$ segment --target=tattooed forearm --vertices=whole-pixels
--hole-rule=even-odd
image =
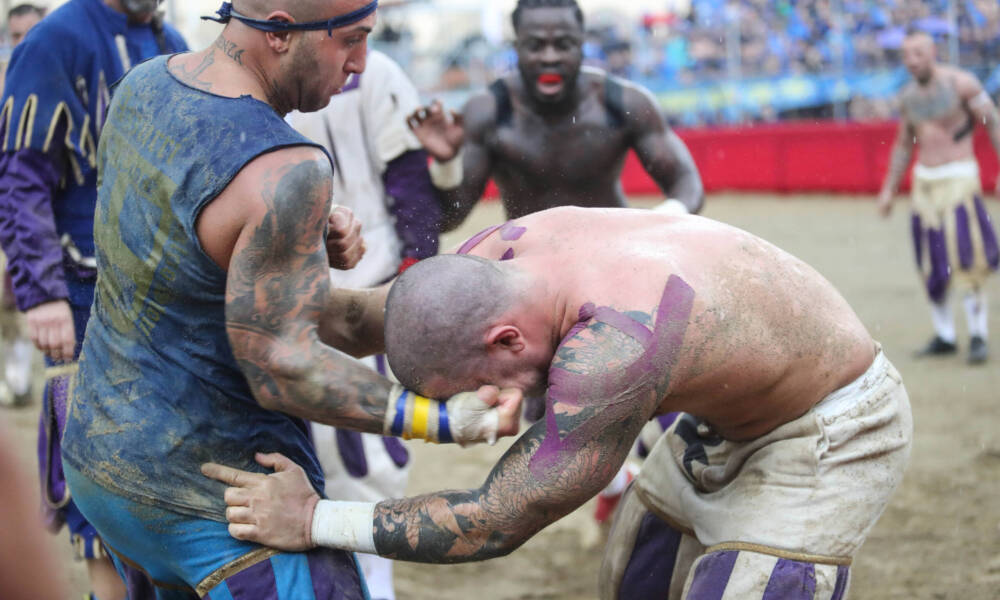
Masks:
[[[330,292],[323,232],[330,201],[330,180],[328,168],[311,159],[282,169],[265,180],[262,195],[267,208],[260,220],[252,224],[237,244],[228,273],[226,319],[233,352],[244,372],[257,401],[263,406],[307,419],[380,434],[390,383],[384,378],[321,342],[317,326]]]
[[[237,63],[241,65],[243,64],[242,57],[246,49],[241,48],[236,44],[226,39],[224,35],[220,35],[215,41],[214,46],[221,50],[224,54]]]

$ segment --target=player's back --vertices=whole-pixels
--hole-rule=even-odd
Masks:
[[[101,139],[99,155],[101,178],[95,221],[98,270],[97,295],[85,338],[63,442],[63,459],[73,467],[108,488],[133,499],[193,515],[223,520],[224,512],[220,485],[202,478],[197,467],[208,459],[254,468],[253,449],[279,450],[301,461],[319,490],[323,480],[302,421],[259,407],[229,345],[225,315],[227,274],[205,253],[195,231],[198,215],[249,161],[276,148],[310,143],[287,126],[268,105],[247,96],[229,99],[186,86],[167,71],[167,57],[159,57],[136,67],[119,83]]]
[[[808,265],[765,241],[739,229],[704,218],[666,216],[638,210],[559,208],[518,219],[514,224],[526,230],[517,240],[503,240],[510,235],[491,236],[480,253],[505,254],[563,271],[569,307],[592,303],[624,312],[638,311],[654,319],[662,302],[668,300],[664,286],[674,276],[694,292],[682,345],[671,375],[671,383],[661,408],[665,411],[681,410],[704,416],[732,437],[751,437],[803,412],[834,390],[857,378],[871,363],[875,346],[855,313],[832,285]]]

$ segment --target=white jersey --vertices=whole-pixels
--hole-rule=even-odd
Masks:
[[[379,284],[395,274],[401,261],[402,244],[395,231],[395,221],[389,209],[392,198],[385,193],[383,177],[387,164],[407,151],[423,149],[406,124],[406,118],[420,106],[419,94],[402,69],[387,56],[377,51],[370,51],[366,68],[362,75],[352,75],[340,94],[334,96],[326,109],[312,113],[292,112],[286,119],[297,131],[327,148],[334,161],[333,203],[350,208],[362,224],[362,232],[367,248],[365,256],[355,268],[349,271],[330,271],[333,284],[339,287],[364,287]]]

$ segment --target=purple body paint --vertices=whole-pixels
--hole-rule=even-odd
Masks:
[[[537,479],[558,475],[563,455],[575,453],[607,425],[599,420],[592,420],[575,429],[564,438],[560,437],[554,406],[558,403],[579,408],[581,398],[588,396],[605,399],[611,405],[636,397],[636,392],[654,394],[661,399],[669,387],[671,370],[676,361],[687,328],[695,294],[693,289],[679,277],[670,275],[655,314],[654,326],[651,330],[624,314],[608,307],[597,307],[589,303],[580,308],[580,320],[568,333],[561,343],[560,348],[587,327],[590,321],[601,322],[620,330],[641,344],[645,351],[630,365],[617,373],[603,373],[598,377],[579,374],[557,367],[550,368],[548,384],[545,438],[529,463],[530,470]]]
[[[478,233],[465,242],[456,253],[461,254],[467,254],[484,240],[498,230],[500,231],[501,239],[505,241],[515,241],[520,239],[526,232],[527,228],[514,225],[513,220],[506,223],[490,227]],[[510,248],[503,256],[500,260],[508,260],[513,258],[513,248]]]
[[[500,228],[501,238],[505,241],[515,241],[520,239],[527,230],[527,228],[514,225],[513,221],[509,221]]]

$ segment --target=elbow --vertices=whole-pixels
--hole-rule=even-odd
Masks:
[[[267,410],[288,412],[287,398],[297,397],[292,391],[311,376],[306,361],[297,357],[277,358],[272,355],[262,359],[238,358],[238,362],[254,397],[260,407]]]

